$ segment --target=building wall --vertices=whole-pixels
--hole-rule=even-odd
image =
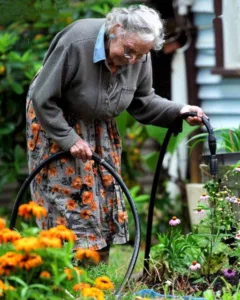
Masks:
[[[240,123],[240,78],[224,78],[219,75],[215,75],[211,74],[212,67],[215,67],[215,39],[213,25],[213,20],[215,17],[213,0],[194,0],[191,8],[194,18],[194,25],[198,28],[196,44],[195,45],[197,51],[197,55],[195,63],[197,67],[197,84],[199,85],[198,96],[200,105],[209,117],[211,123],[214,128],[234,127],[238,127]]]

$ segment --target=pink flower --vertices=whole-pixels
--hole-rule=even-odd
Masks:
[[[235,270],[231,269],[227,269],[229,268],[225,269],[222,271],[222,272],[225,278],[230,278],[234,277],[237,273]]]
[[[236,203],[237,202],[237,198],[234,196],[228,196],[224,199],[232,203]]]
[[[175,216],[174,215],[170,221],[169,222],[170,227],[171,226],[175,226],[181,223],[180,219],[179,219]]]
[[[195,271],[199,269],[201,269],[201,265],[196,261],[193,261],[190,267],[188,268],[192,271]]]
[[[200,195],[200,200],[203,201],[207,201],[209,197],[206,193],[203,193],[201,197]]]
[[[235,239],[240,240],[240,233],[239,232],[235,235]]]
[[[198,214],[201,218],[202,217],[204,216],[206,211],[200,208],[198,208],[194,211],[196,213],[194,214]]]

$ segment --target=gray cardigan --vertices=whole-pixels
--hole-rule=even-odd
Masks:
[[[144,124],[151,124],[159,126],[167,127],[179,113],[183,105],[176,104],[155,94],[152,84],[152,69],[150,56],[149,54],[147,63],[139,63],[122,67],[116,74],[112,75],[104,60],[93,64],[94,48],[98,33],[105,19],[83,19],[73,23],[57,34],[53,40],[44,58],[43,67],[35,80],[32,97],[33,104],[36,115],[40,123],[49,136],[56,141],[63,150],[67,150],[80,138],[64,117],[73,115],[80,119],[87,121],[98,119],[108,119],[113,118],[118,115],[126,109],[135,119]]]

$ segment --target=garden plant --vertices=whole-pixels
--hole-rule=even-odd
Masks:
[[[163,233],[158,235],[159,242],[151,248],[151,270],[145,281],[147,285],[162,294],[185,295],[190,295],[196,297],[204,297],[204,299],[240,299],[240,286],[239,282],[240,260],[240,228],[238,207],[240,200],[231,191],[227,186],[218,181],[211,180],[204,184],[204,191],[194,212],[199,220],[199,224],[194,226],[193,231],[187,234],[183,234],[181,228],[181,220],[174,216],[169,222],[169,229],[167,233]],[[240,168],[236,165],[232,170],[233,173],[239,172]]]

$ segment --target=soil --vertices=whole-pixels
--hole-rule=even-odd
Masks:
[[[168,294],[177,294],[177,293],[186,295],[192,295],[199,292],[203,292],[209,288],[212,282],[214,282],[212,288],[214,292],[221,291],[224,286],[226,286],[225,282],[220,277],[224,277],[225,281],[233,286],[237,287],[240,281],[240,276],[237,274],[230,278],[225,278],[221,272],[219,272],[213,275],[210,275],[209,280],[205,280],[210,284],[205,283],[201,283],[195,284],[190,280],[186,277],[180,277],[175,281],[173,291],[171,286],[169,286]],[[158,274],[152,270],[148,276],[143,277],[143,274],[138,274],[131,279],[136,282],[136,285],[144,285],[160,294],[164,294],[163,285],[166,285],[166,280],[162,281]]]

